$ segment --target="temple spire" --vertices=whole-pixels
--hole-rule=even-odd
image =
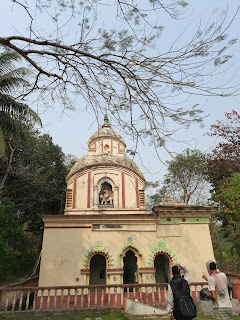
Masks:
[[[104,119],[104,123],[102,127],[103,128],[111,128],[111,126],[109,122],[109,120],[107,114],[105,114]]]

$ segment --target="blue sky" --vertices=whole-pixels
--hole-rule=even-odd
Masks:
[[[62,111],[61,106],[57,104],[53,107],[46,106],[40,108],[41,116],[44,126],[42,132],[51,134],[54,142],[62,147],[64,153],[69,153],[81,157],[87,153],[87,142],[89,138],[97,129],[97,123],[92,113],[86,111],[81,100],[77,99],[78,110],[73,112],[69,110]],[[162,48],[168,47],[185,29],[184,35],[179,41],[183,44],[193,33],[197,28],[200,23],[204,24],[210,19],[214,19],[219,16],[223,10],[229,10],[227,15],[229,21],[236,11],[240,2],[233,0],[229,1],[225,0],[205,0],[199,1],[193,0],[189,0],[189,5],[185,13],[186,18],[179,21],[175,21],[164,15],[158,18],[164,28],[163,32],[158,42],[156,49],[161,52]],[[188,103],[192,105],[199,102],[206,116],[204,123],[205,127],[201,128],[196,124],[192,125],[189,129],[178,131],[174,137],[176,141],[168,144],[168,149],[176,154],[181,152],[187,148],[197,148],[205,152],[210,151],[216,142],[213,138],[203,135],[209,130],[209,126],[219,120],[224,119],[224,112],[230,112],[232,109],[239,110],[239,96],[222,98],[218,97],[201,97],[192,97]],[[0,36],[20,34],[27,35],[28,18],[25,11],[21,7],[14,5],[13,8],[10,0],[2,0],[0,4],[1,18]],[[147,180],[161,180],[166,170],[166,166],[160,162],[153,148],[146,143],[140,144],[138,150],[139,156],[135,156],[134,160],[143,172]],[[233,83],[240,83],[240,78],[239,74],[240,66],[240,52],[239,41],[232,48],[229,53],[233,55],[229,69],[223,74],[219,75],[219,81],[226,77],[226,79],[233,78]],[[238,37],[240,28],[240,14],[238,14],[227,32],[229,35],[229,39]],[[39,28],[43,30],[50,22],[47,15],[38,15],[34,17],[38,20]],[[104,17],[104,26],[114,24],[114,14],[107,15],[104,11],[99,10],[98,15]],[[169,155],[163,149],[159,149],[159,153],[163,162],[170,159]],[[131,137],[122,135],[130,149],[133,145]],[[35,108],[37,103],[30,101],[31,107]]]

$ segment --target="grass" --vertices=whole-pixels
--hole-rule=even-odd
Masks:
[[[85,314],[87,313],[69,314],[62,315],[52,314],[46,314],[32,313],[30,314],[24,313],[20,315],[6,314],[1,314],[0,316],[1,320],[11,319],[12,320],[66,320],[82,320],[87,318],[93,320],[101,318],[103,320],[133,320],[129,318],[125,318],[123,314],[120,312],[115,312],[117,313],[98,314],[94,313],[90,314],[91,313]],[[196,319],[199,320],[213,320],[213,318],[206,317],[201,315],[198,315]],[[240,320],[240,316],[236,316],[235,315],[234,320]],[[161,320],[170,320],[167,318],[165,318]],[[135,318],[134,320],[139,320]]]

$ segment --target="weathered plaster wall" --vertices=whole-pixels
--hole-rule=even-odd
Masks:
[[[84,228],[67,228],[45,229],[44,233],[43,248],[39,286],[80,285],[87,285],[86,275],[81,272],[87,262],[87,256],[90,251],[97,251],[96,247],[104,252],[109,250],[111,262],[110,269],[118,269],[123,267],[123,258],[122,254],[126,251],[128,246],[140,254],[138,258],[139,268],[149,268],[154,267],[154,255],[161,251],[167,253],[171,258],[173,263],[181,263],[187,266],[190,270],[192,282],[201,281],[202,270],[205,272],[205,262],[209,259],[213,259],[214,257],[207,223],[188,223],[176,225],[171,225],[173,228],[180,229],[180,234],[172,236],[162,235],[156,232],[156,224],[135,224],[124,224],[122,229],[116,231],[112,229],[108,230],[104,229],[99,230],[95,230]],[[147,282],[155,282],[154,273],[150,273],[148,277],[144,276],[140,281]],[[122,280],[120,274],[115,283]],[[75,280],[79,277],[79,281]]]

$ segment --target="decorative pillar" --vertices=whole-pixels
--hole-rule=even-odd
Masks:
[[[96,207],[98,204],[98,187],[96,184],[94,187],[94,206]]]
[[[125,179],[124,172],[122,172],[122,208],[125,208]]]
[[[73,183],[73,187],[72,202],[72,209],[75,209],[76,203],[76,177],[74,177]]]
[[[91,194],[90,189],[91,191],[90,187],[91,189],[91,172],[88,172],[88,186],[87,191],[88,189],[87,194],[87,208],[90,208],[90,198]]]
[[[136,202],[137,208],[140,208],[139,193],[138,179],[136,176],[135,180],[136,194]]]
[[[115,190],[114,201],[114,206],[118,206],[119,204],[118,205],[119,193],[119,188],[116,184],[115,186]]]

